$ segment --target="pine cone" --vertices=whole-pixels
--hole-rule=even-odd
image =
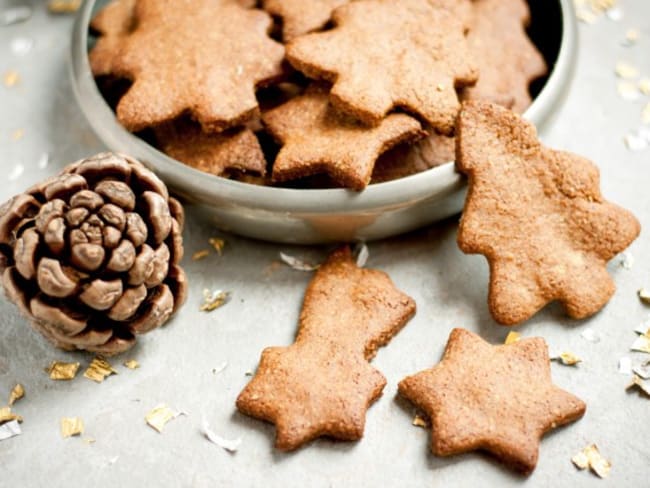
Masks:
[[[109,355],[125,351],[135,344],[135,335],[145,333],[162,325],[185,300],[187,286],[184,272],[178,264],[183,256],[182,238],[183,210],[179,202],[169,196],[165,184],[140,163],[128,157],[109,153],[103,153],[68,166],[59,174],[13,198],[0,208],[0,269],[6,294],[30,320],[34,327],[55,345],[66,350],[82,349]]]

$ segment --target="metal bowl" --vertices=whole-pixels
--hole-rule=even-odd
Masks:
[[[205,216],[219,228],[245,236],[276,242],[311,244],[337,241],[374,240],[410,231],[458,213],[462,209],[465,192],[465,181],[451,162],[414,175],[383,183],[371,184],[362,192],[340,189],[292,189],[258,186],[226,179],[201,172],[172,159],[124,129],[117,121],[113,112],[100,93],[91,73],[88,60],[88,28],[90,19],[106,1],[89,0],[84,3],[75,24],[71,48],[71,64],[73,85],[78,102],[92,128],[111,150],[128,153],[149,166],[167,183],[173,192],[189,203],[198,205]],[[529,32],[553,69],[524,116],[535,124],[541,132],[567,91],[572,76],[577,44],[577,25],[571,0],[529,0],[533,21]]]

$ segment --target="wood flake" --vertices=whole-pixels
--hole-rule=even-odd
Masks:
[[[55,380],[70,380],[74,379],[80,366],[80,362],[69,363],[57,361],[53,361],[50,365],[45,371],[49,374],[50,379]]]
[[[228,303],[231,297],[231,293],[226,291],[218,290],[212,291],[212,292],[208,289],[204,289],[203,294],[204,300],[199,309],[200,311],[209,312],[213,311]]]
[[[629,390],[633,388],[637,389],[647,397],[650,398],[650,385],[645,382],[641,377],[636,374],[634,374],[632,381],[626,386],[626,390]]]
[[[206,439],[218,446],[231,453],[236,452],[239,448],[242,442],[241,438],[232,439],[228,439],[221,436],[212,431],[209,426],[205,418],[202,423],[202,432]]]
[[[197,261],[201,260],[205,258],[209,255],[210,251],[207,249],[202,249],[198,251],[197,251],[193,254],[191,258],[193,261]]]
[[[133,359],[129,359],[129,360],[124,361],[123,365],[129,369],[134,370],[139,368],[140,366],[139,362]]]
[[[63,438],[66,438],[83,434],[84,430],[84,425],[83,420],[79,417],[63,417],[60,422],[61,434]]]
[[[644,334],[637,337],[637,338],[630,348],[633,351],[642,352],[650,354],[650,337]]]
[[[225,240],[218,238],[210,238],[208,241],[209,243],[214,249],[218,254],[220,256],[222,256],[224,247],[226,243]]]
[[[309,263],[299,258],[280,252],[280,257],[281,261],[295,270],[309,272],[318,269],[320,265],[316,264]]]
[[[6,423],[0,426],[0,441],[6,440],[19,435],[22,433],[20,426],[18,422],[14,420]]]
[[[422,417],[420,415],[416,414],[414,418],[413,417],[412,425],[417,427],[428,428],[428,424],[426,420]]]
[[[15,421],[22,423],[24,419],[19,415],[12,412],[11,407],[7,406],[5,407],[0,407],[0,425],[8,422]]]
[[[626,80],[622,80],[617,83],[617,90],[621,98],[628,101],[634,101],[640,99],[640,93],[638,89],[638,85],[632,81]]]
[[[515,331],[510,331],[507,335],[505,339],[504,344],[507,345],[512,344],[518,342],[521,338],[521,334]]]
[[[25,396],[25,392],[24,388],[22,384],[16,384],[10,393],[8,404],[10,406],[14,406],[15,402],[19,400]]]
[[[160,404],[145,415],[145,420],[148,425],[158,432],[161,433],[168,422],[178,417],[181,413],[173,410],[164,404]]]
[[[105,378],[113,374],[119,374],[111,365],[106,359],[101,356],[96,356],[88,367],[84,373],[84,377],[98,383],[104,382]]]
[[[5,86],[9,88],[13,87],[18,84],[19,80],[20,82],[20,77],[18,73],[14,70],[9,70],[4,74],[3,81]]]
[[[575,366],[583,360],[576,355],[570,352],[563,352],[557,356],[551,358],[552,361],[556,361],[564,365],[571,366]]]
[[[599,451],[597,446],[594,443],[586,447],[580,452],[573,456],[572,461],[577,468],[583,470],[589,467],[595,474],[601,478],[605,478],[609,475],[611,468],[611,463],[602,456]]]
[[[82,0],[49,0],[48,5],[48,10],[52,13],[59,14],[63,14],[74,13],[81,7]]]

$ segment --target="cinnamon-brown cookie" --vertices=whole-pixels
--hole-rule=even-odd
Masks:
[[[309,34],[296,39],[287,45],[287,58],[292,65],[310,77],[334,82],[330,97],[335,106],[369,124],[378,125],[392,108],[399,107],[420,116],[440,133],[453,133],[455,119],[460,106],[455,89],[475,83],[477,72],[464,36],[464,20],[450,5],[464,3],[437,0],[360,0],[338,7],[333,14],[334,29],[325,32]]]
[[[472,3],[473,11],[472,19],[467,37],[470,49],[478,65],[480,76],[475,86],[464,88],[461,98],[465,100],[482,100],[500,104],[522,114],[532,101],[529,91],[529,86],[532,81],[546,73],[547,69],[544,59],[528,37],[525,29],[530,21],[530,13],[527,3],[523,0],[476,0]]]
[[[460,115],[458,125],[457,168],[469,177],[469,190],[459,230],[458,243],[463,252],[484,254],[490,265],[489,308],[496,321],[507,325],[516,324],[528,319],[548,302],[558,300],[564,304],[570,317],[580,319],[594,314],[606,304],[616,289],[606,269],[607,262],[631,243],[640,233],[640,224],[631,213],[605,200],[600,193],[598,168],[589,161],[576,155],[546,148],[538,141],[535,128],[521,117],[502,107],[484,102],[466,102]]]
[[[438,365],[406,378],[399,383],[399,392],[427,414],[431,421],[432,429],[431,449],[436,456],[448,456],[475,450],[487,450],[509,466],[525,474],[531,473],[537,464],[540,440],[543,435],[550,430],[581,418],[586,410],[585,404],[575,396],[559,388],[552,383],[547,345],[542,338],[524,339],[508,345],[491,346],[476,335],[463,329],[455,329],[451,332],[442,360]]]
[[[139,0],[133,11],[135,26],[131,31],[112,40],[106,49],[93,50],[90,54],[91,65],[102,66],[107,62],[105,58],[110,57],[110,74],[132,80],[133,84],[117,105],[117,118],[128,130],[136,131],[170,121],[187,112],[201,124],[206,132],[216,132],[243,124],[259,112],[255,94],[255,87],[281,76],[284,47],[267,36],[272,24],[269,14],[256,9],[247,9],[231,0]]]
[[[210,134],[203,132],[198,124],[182,119],[161,125],[154,129],[157,146],[167,155],[196,169],[219,176],[227,175],[229,171],[251,172],[264,177],[266,171],[266,162],[260,145],[254,133],[247,128],[215,134]]]
[[[332,11],[337,7],[347,3],[351,0],[263,0],[262,5],[264,9],[273,15],[282,18],[282,37],[285,42],[289,41],[299,36],[322,28],[331,18]]]
[[[284,181],[303,177],[318,173],[326,173],[341,185],[361,191],[369,183],[375,162],[381,153],[400,142],[419,138],[424,134],[418,121],[405,114],[390,114],[377,127],[368,127],[358,121],[335,110],[329,103],[328,89],[324,86],[314,85],[303,95],[295,98],[263,115],[263,120],[268,130],[283,145],[274,163],[272,176],[275,181]]]
[[[366,409],[380,396],[386,382],[382,374],[368,363],[379,347],[385,345],[399,331],[415,312],[415,302],[396,288],[386,273],[357,267],[348,247],[335,251],[319,269],[306,290],[297,338],[290,347],[275,347],[264,349],[257,373],[237,398],[237,407],[242,413],[274,423],[277,431],[276,447],[283,450],[292,450],[319,436],[328,436],[343,440],[357,440],[363,436]]]
[[[105,76],[113,74],[113,54],[119,49],[120,43],[122,38],[130,33],[134,26],[134,11],[136,0],[113,0],[104,7],[92,20],[90,24],[90,29],[99,35],[95,45],[92,50],[89,59],[91,70],[94,76]]]

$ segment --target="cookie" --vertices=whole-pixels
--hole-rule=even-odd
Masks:
[[[428,415],[432,426],[431,451],[438,456],[449,456],[476,450],[488,451],[507,465],[524,474],[530,474],[537,464],[540,440],[545,433],[557,427],[582,418],[586,409],[585,404],[575,396],[559,388],[552,383],[547,345],[542,338],[523,339],[508,345],[491,346],[476,335],[463,329],[454,329],[451,333],[441,362],[434,367],[403,379],[399,384],[399,393]]]
[[[246,173],[251,172],[261,176],[266,174],[266,161],[259,143],[254,133],[248,129],[243,129],[215,134],[209,134],[202,131],[199,125],[188,120],[180,119],[175,121],[158,126],[154,130],[157,147],[169,156],[194,168],[218,176],[226,176],[233,170]]]
[[[263,121],[268,130],[282,145],[273,165],[272,179],[277,182],[300,178],[319,173],[326,173],[342,186],[358,190],[364,189],[370,180],[374,164],[381,153],[401,142],[415,140],[424,134],[418,121],[405,114],[390,114],[377,127],[369,127],[352,118],[337,111],[330,105],[328,87],[314,84],[304,95],[295,98],[263,115]]]
[[[267,36],[273,22],[268,14],[256,9],[247,9],[232,1],[222,0],[141,0],[136,3],[134,12],[135,28],[125,35],[118,36],[108,49],[92,50],[90,54],[91,64],[101,65],[110,57],[111,75],[132,80],[133,84],[117,105],[117,119],[129,130],[134,132],[170,121],[187,112],[199,122],[206,132],[217,132],[244,124],[259,112],[255,94],[255,88],[276,79],[282,74],[284,47]]]
[[[532,101],[529,91],[529,86],[532,81],[546,74],[547,68],[544,59],[528,37],[525,29],[530,22],[530,13],[527,3],[523,0],[476,0],[472,3],[473,14],[467,38],[470,50],[478,64],[480,76],[475,86],[463,88],[462,100],[482,100],[500,104],[522,114]]]
[[[599,311],[615,292],[615,286],[606,269],[607,262],[624,249],[640,234],[640,224],[631,213],[605,200],[599,189],[599,173],[597,167],[583,157],[541,146],[534,126],[506,108],[483,102],[467,102],[461,112],[458,125],[457,169],[468,176],[469,188],[458,236],[458,244],[463,252],[484,254],[490,265],[489,308],[495,320],[506,325],[516,324],[526,320],[551,301],[558,300],[563,303],[569,316],[578,319],[585,318]]]
[[[282,37],[285,42],[289,41],[299,36],[319,29],[323,27],[329,22],[333,10],[337,7],[346,4],[350,0],[263,0],[262,5],[265,10],[274,16],[279,17],[282,21]]]
[[[136,0],[114,0],[109,3],[91,20],[90,29],[99,36],[89,56],[90,69],[95,77],[112,75],[113,70],[112,63],[113,55],[119,48],[122,37],[128,35],[135,26],[134,19],[134,11]]]
[[[329,31],[305,35],[290,42],[287,47],[287,59],[296,68],[312,78],[328,80],[333,83],[330,98],[337,108],[371,125],[378,125],[391,110],[398,107],[419,116],[440,133],[451,134],[460,105],[455,89],[477,82],[477,72],[464,35],[464,21],[452,5],[465,3],[465,0],[359,0],[337,8],[332,17],[335,27]]]
[[[381,155],[375,165],[372,175],[371,183],[380,183],[412,175],[455,160],[455,138],[434,133],[430,135],[413,144],[405,143],[397,146]]]
[[[264,350],[256,374],[237,399],[237,408],[244,414],[274,423],[276,427],[276,447],[282,450],[292,450],[319,436],[327,436],[342,440],[359,440],[363,435],[366,409],[380,396],[386,382],[385,377],[368,363],[380,347],[388,343],[415,313],[415,303],[411,298],[396,289],[389,277],[381,271],[358,268],[348,248],[344,247],[334,252],[318,270],[306,290],[297,337],[294,343],[287,347],[272,347]]]

